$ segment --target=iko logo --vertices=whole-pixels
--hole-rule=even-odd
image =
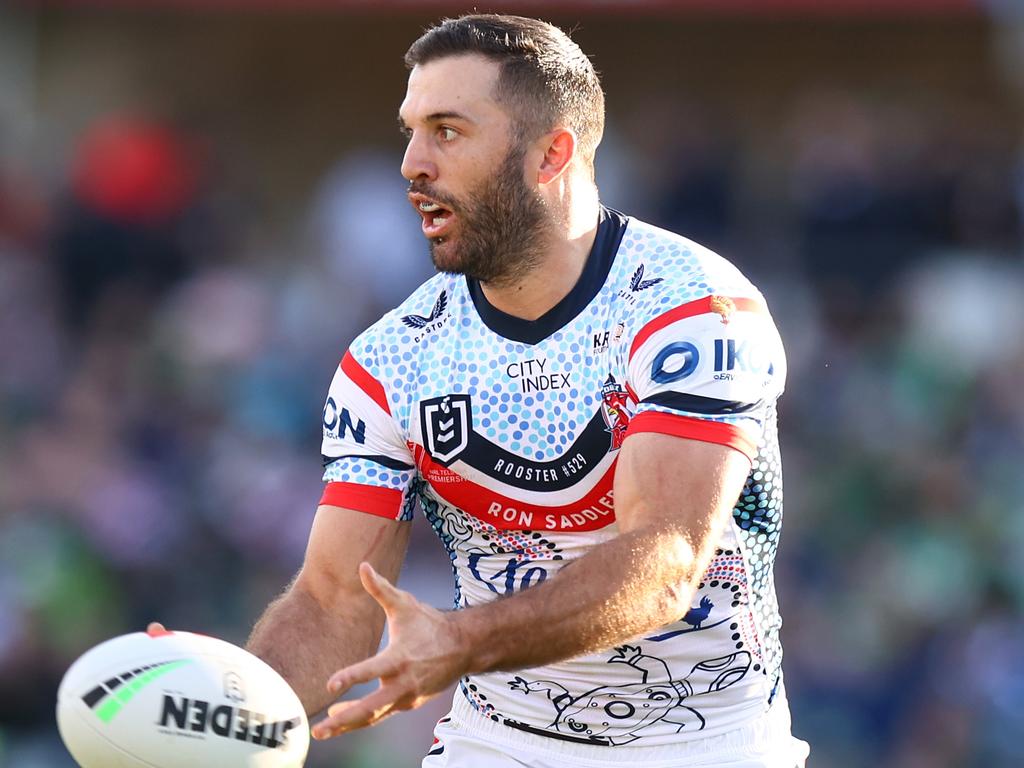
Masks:
[[[653,381],[662,384],[678,381],[690,375],[697,367],[700,361],[700,355],[697,347],[693,343],[680,341],[669,344],[658,353],[652,364],[651,377]]]
[[[333,397],[328,397],[323,413],[323,427],[328,436],[344,440],[351,432],[351,438],[360,445],[365,444],[365,438],[366,425],[362,419],[357,419],[353,423],[353,418],[347,408],[339,409]]]
[[[738,341],[734,339],[715,339],[714,344],[714,369],[718,374],[715,378],[720,380],[732,378],[732,371],[756,374],[765,372],[769,375],[774,374],[774,367],[767,355],[760,349],[752,346],[749,340]]]
[[[403,316],[401,320],[407,327],[422,331],[415,336],[414,341],[418,342],[427,334],[440,328],[446,318],[442,319],[448,303],[446,290],[442,290],[428,316],[413,314]]]
[[[449,466],[467,446],[472,428],[470,395],[448,395],[440,398],[435,398],[421,402],[421,421],[425,444],[431,456],[445,467]]]

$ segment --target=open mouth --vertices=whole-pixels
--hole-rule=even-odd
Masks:
[[[454,213],[436,201],[424,195],[412,192],[408,197],[422,218],[422,231],[427,238],[438,238],[443,237],[451,226],[454,218]]]

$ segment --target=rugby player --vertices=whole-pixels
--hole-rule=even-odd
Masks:
[[[404,58],[411,72],[398,119],[408,142],[401,170],[438,274],[356,339],[342,357],[323,412],[325,485],[301,571],[254,627],[248,647],[284,674],[311,713],[329,708],[312,735],[328,739],[420,705],[458,681],[451,713],[439,723],[423,766],[714,766],[791,768],[805,764],[807,745],[791,735],[772,569],[782,521],[782,492],[775,410],[787,371],[783,349],[762,295],[732,264],[695,243],[601,205],[593,165],[603,128],[605,98],[590,59],[558,28],[530,18],[471,14],[440,23],[414,42]],[[456,585],[455,611],[436,611],[395,586],[415,515],[424,514],[450,557]],[[377,680],[380,687],[360,699],[338,701],[352,685]],[[377,652],[386,620],[390,644]]]

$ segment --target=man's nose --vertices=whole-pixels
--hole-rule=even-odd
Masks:
[[[406,148],[401,168],[402,175],[409,181],[414,181],[418,179],[433,181],[437,179],[437,167],[431,157],[425,141],[419,134],[414,133]]]

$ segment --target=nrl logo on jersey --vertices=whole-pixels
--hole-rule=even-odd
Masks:
[[[436,461],[447,468],[467,448],[472,427],[471,400],[469,395],[448,395],[423,401],[419,405],[424,443],[429,453]]]
[[[417,343],[434,331],[440,328],[448,318],[446,311],[448,305],[447,290],[442,290],[428,316],[413,314],[402,316],[401,320],[406,326],[420,332],[414,336],[413,342]]]
[[[630,279],[629,290],[623,289],[618,292],[618,297],[625,299],[628,303],[633,304],[636,302],[636,294],[663,282],[664,278],[659,277],[650,279],[644,279],[645,265],[641,264],[637,268]]]

